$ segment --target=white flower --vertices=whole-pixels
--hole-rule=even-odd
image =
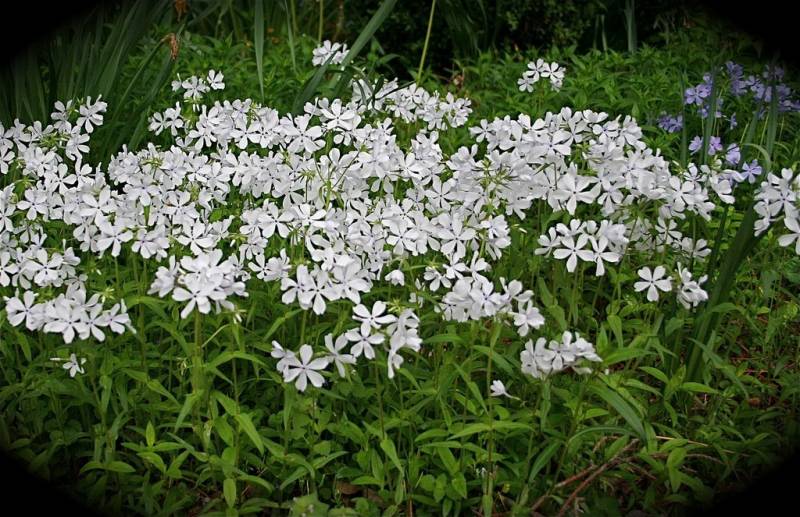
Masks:
[[[666,269],[662,266],[657,266],[652,272],[649,267],[643,267],[638,270],[638,274],[642,281],[635,282],[634,288],[637,293],[647,289],[647,299],[652,302],[658,301],[659,297],[658,291],[669,292],[672,288],[672,281],[670,277],[666,276]]]
[[[491,392],[491,396],[496,397],[504,396],[510,398],[514,398],[507,391],[505,386],[503,382],[499,380],[493,380],[490,387]]]
[[[346,377],[346,371],[345,364],[356,364],[356,359],[353,355],[345,353],[341,353],[341,351],[348,343],[348,338],[343,334],[337,337],[334,343],[332,334],[327,334],[324,339],[326,348],[330,353],[325,359],[335,364],[341,377]]]
[[[296,355],[293,351],[284,349],[277,341],[273,340],[272,345],[271,356],[279,360],[276,366],[277,370],[283,374],[285,373],[289,359],[294,357]]]
[[[353,320],[361,322],[362,334],[368,335],[371,329],[379,329],[383,326],[393,323],[398,319],[393,315],[389,314],[383,314],[386,310],[386,304],[381,301],[375,301],[371,310],[362,304],[356,305],[353,309]]]
[[[699,286],[707,280],[707,274],[696,281],[692,279],[692,273],[684,268],[678,262],[677,270],[680,283],[677,295],[678,302],[687,309],[693,308],[708,299],[708,293]]]
[[[536,308],[529,300],[525,307],[520,307],[520,312],[514,314],[514,324],[518,329],[519,335],[523,337],[526,336],[531,328],[537,329],[543,325],[545,321],[538,308]]]
[[[347,54],[348,50],[347,45],[343,44],[337,42],[333,43],[329,40],[325,40],[320,47],[315,48],[313,51],[312,65],[319,66],[324,64],[330,57],[330,64],[341,64]]]
[[[313,355],[313,350],[311,346],[307,344],[303,344],[299,350],[299,354],[290,357],[286,357],[285,369],[283,370],[284,378],[284,382],[290,382],[295,381],[295,388],[302,392],[305,391],[308,382],[310,381],[312,385],[318,388],[322,386],[325,382],[324,377],[318,372],[325,369],[329,361],[325,358],[312,359]]]
[[[401,286],[405,285],[405,278],[402,270],[396,269],[387,274],[384,278],[385,280],[390,282],[392,285]]]
[[[792,245],[790,244],[795,243],[795,253],[800,256],[800,220],[796,215],[793,217],[787,214],[784,219],[784,223],[786,227],[791,233],[785,234],[779,237],[778,241],[780,246],[786,247]]]
[[[587,373],[591,371],[588,367],[578,365],[581,360],[596,362],[601,361],[592,344],[576,333],[564,331],[561,337],[561,341],[552,340],[548,343],[545,337],[538,338],[534,346],[533,341],[528,341],[520,355],[522,366],[521,371],[538,379],[542,379],[553,373],[569,368],[580,374]]]
[[[223,74],[212,69],[208,71],[207,77],[207,81],[210,88],[214,90],[221,90],[225,88],[224,78]]]
[[[69,358],[62,366],[63,369],[68,370],[71,378],[74,378],[77,373],[84,374],[86,370],[81,366],[86,363],[87,359],[83,358],[78,359],[75,353],[71,353]],[[63,359],[57,357],[49,359],[52,361],[58,361],[56,362],[64,361]]]
[[[353,343],[350,350],[350,354],[357,359],[363,354],[367,359],[371,360],[375,358],[375,352],[373,346],[377,345],[385,341],[385,336],[382,334],[371,334],[372,328],[368,326],[365,328],[363,324],[359,328],[349,330],[345,334],[346,338]]]
[[[594,254],[591,250],[583,249],[589,242],[588,236],[584,234],[580,234],[576,240],[571,236],[562,237],[560,240],[560,247],[554,251],[553,256],[558,259],[567,259],[567,272],[574,272],[577,265],[577,258],[586,261],[594,261]]]

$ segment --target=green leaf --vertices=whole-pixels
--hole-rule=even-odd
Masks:
[[[135,468],[125,462],[119,461],[112,461],[106,465],[102,468],[109,471],[121,473],[131,473],[135,472]]]
[[[264,451],[264,443],[260,435],[257,431],[249,414],[241,413],[234,416],[243,430],[257,448],[262,455]]]
[[[639,437],[645,440],[646,438],[644,429],[644,425],[640,417],[629,403],[622,398],[619,394],[611,390],[608,386],[594,384],[589,386],[589,391],[600,397],[619,413],[633,429]]]
[[[666,463],[667,469],[672,490],[675,492],[680,488],[681,480],[680,472],[679,468],[682,464],[687,452],[685,448],[674,448],[669,454]]]
[[[559,440],[553,440],[538,454],[532,466],[528,476],[528,483],[532,483],[535,477],[550,460],[558,450],[562,444]]]
[[[462,473],[457,473],[451,480],[451,485],[457,494],[463,499],[467,499],[467,485],[465,477]]]
[[[395,446],[393,442],[390,438],[386,437],[380,443],[380,447],[386,454],[401,474],[401,476],[404,476],[404,470],[397,453]]]
[[[556,304],[552,305],[547,305],[546,308],[547,312],[558,322],[560,331],[568,330],[568,325],[566,319],[565,310],[559,305]]]
[[[607,323],[617,339],[618,345],[619,347],[623,347],[624,345],[622,329],[622,322],[619,316],[615,314],[610,314],[607,318]]]
[[[683,327],[684,323],[684,319],[676,317],[672,317],[666,324],[664,330],[665,336],[669,336],[673,334],[677,330]]]
[[[680,388],[685,391],[701,393],[714,394],[718,393],[717,390],[701,383],[688,381],[681,384]]]
[[[230,478],[226,478],[223,483],[223,490],[224,496],[226,503],[229,508],[233,508],[236,502],[237,494],[236,481]]]
[[[462,430],[455,434],[450,437],[451,440],[455,440],[459,438],[467,436],[478,433],[487,432],[492,428],[488,424],[484,423],[474,423],[465,426]]]
[[[262,478],[260,477],[247,474],[238,474],[239,479],[253,484],[258,485],[265,489],[266,491],[270,492],[274,490],[274,486]]]
[[[653,367],[647,366],[640,366],[639,369],[649,374],[653,377],[665,384],[669,384],[669,377],[665,373],[658,369]]]
[[[350,483],[354,485],[370,485],[381,486],[382,482],[376,478],[368,475],[364,475],[353,479]]]
[[[218,401],[223,407],[226,413],[231,416],[236,416],[240,411],[238,406],[235,401],[223,393],[219,391],[214,391],[213,394],[214,399]]]
[[[137,453],[137,455],[153,465],[162,473],[166,473],[166,466],[162,458],[157,454],[153,452],[146,451],[142,451]]]
[[[457,461],[452,453],[449,448],[445,447],[437,447],[436,450],[445,467],[451,475],[457,472],[459,468]]]
[[[193,406],[197,403],[200,397],[200,393],[198,392],[188,394],[185,400],[174,426],[174,431],[177,431],[188,414],[191,410]]]
[[[234,359],[243,359],[259,366],[265,366],[265,364],[262,360],[255,356],[241,351],[224,351],[208,363],[209,367],[216,368],[225,363]]]
[[[606,355],[603,359],[604,364],[609,365],[615,364],[621,362],[627,361],[631,359],[654,354],[652,352],[638,348],[627,347],[618,349],[609,354]]]
[[[153,426],[152,422],[148,421],[148,423],[146,427],[145,436],[148,447],[152,447],[155,442],[155,430]]]
[[[464,339],[460,336],[456,334],[440,334],[424,339],[425,345],[440,343],[457,343],[461,344],[464,343]]]

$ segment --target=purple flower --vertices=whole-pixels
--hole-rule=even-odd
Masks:
[[[740,79],[743,74],[743,67],[740,65],[732,61],[725,62],[725,65],[727,70],[730,77],[733,78],[735,77]]]
[[[758,160],[756,159],[748,163],[743,164],[741,173],[737,176],[739,176],[739,181],[747,181],[752,184],[756,182],[757,177],[763,172],[762,167],[758,164]]]
[[[684,104],[689,105],[694,104],[701,105],[704,97],[698,92],[696,88],[690,87],[685,90]]]
[[[747,90],[747,86],[745,82],[737,78],[732,78],[730,84],[731,94],[738,97],[744,94]]]
[[[741,158],[741,154],[739,144],[733,143],[727,146],[725,160],[728,164],[732,166],[736,166],[739,162]]]
[[[714,155],[722,150],[723,146],[720,137],[716,136],[711,136],[709,140],[708,151],[708,155]]]
[[[699,136],[695,136],[691,141],[689,144],[688,148],[691,153],[694,153],[699,150],[702,145],[702,138]]]
[[[718,152],[722,150],[722,145],[720,137],[716,136],[711,136],[708,143],[708,148],[707,152],[709,156],[715,155]],[[695,136],[689,144],[688,148],[690,152],[694,153],[700,149],[702,145],[702,136]]]
[[[771,88],[768,88],[764,83],[759,80],[754,78],[752,83],[750,89],[753,94],[755,99],[763,102],[768,104],[771,100]]]
[[[709,98],[708,102],[703,103],[703,105],[698,109],[698,113],[702,119],[706,119],[709,113],[710,100]],[[715,112],[715,118],[721,118],[722,116],[721,107],[723,100],[720,96],[716,100],[717,108]]]
[[[680,131],[683,127],[683,115],[678,115],[674,117],[666,114],[663,114],[658,121],[658,126],[669,133],[674,133]]]
[[[730,124],[729,128],[731,129],[735,128],[738,124],[736,118],[736,114],[734,113],[730,116],[729,120],[729,124]]]

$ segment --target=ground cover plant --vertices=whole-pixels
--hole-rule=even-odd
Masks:
[[[19,117],[0,126],[0,373],[0,444],[40,474],[111,514],[480,515],[619,515],[634,510],[675,515],[713,499],[772,464],[797,439],[797,285],[800,280],[798,105],[792,71],[734,46],[712,56],[688,52],[720,36],[711,29],[682,33],[666,48],[577,53],[574,48],[486,54],[461,61],[448,82],[424,71],[424,51],[410,81],[388,77],[387,55],[371,37],[395,5],[389,0],[378,7],[360,37],[346,43],[302,34],[293,29],[294,2],[286,5],[286,30],[265,37],[265,4],[256,1],[254,12],[212,11],[154,30],[119,69],[119,85],[150,83],[149,87],[89,91],[58,99],[47,118]],[[199,32],[210,16],[252,17],[253,40],[237,42]]]

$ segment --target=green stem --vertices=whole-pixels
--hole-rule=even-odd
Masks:
[[[296,4],[295,0],[290,0],[290,9],[292,28],[293,33],[296,34],[298,33],[298,28],[296,10]]]
[[[384,423],[384,410],[383,405],[381,383],[380,383],[378,367],[377,361],[373,361],[373,372],[376,391],[377,396],[378,400],[379,418],[379,422],[382,440],[386,438],[385,428]]]
[[[319,0],[319,14],[318,33],[317,38],[320,43],[322,42],[323,29],[324,15],[324,0]]]
[[[493,320],[493,327],[490,342],[486,374],[486,385],[487,399],[489,406],[489,412],[490,426],[487,449],[488,453],[488,463],[486,491],[484,495],[484,515],[492,515],[493,504],[493,500],[492,496],[493,492],[494,468],[493,461],[493,449],[494,443],[492,426],[494,421],[494,399],[491,395],[493,356],[494,348],[501,332],[503,326],[498,322]]]
[[[202,365],[203,361],[202,354],[202,340],[201,313],[195,309],[194,336],[194,342],[192,351],[191,366],[191,377],[192,393],[198,396],[204,391],[204,381],[202,373]],[[199,401],[196,401],[193,408],[193,415],[196,426],[199,426]],[[202,430],[198,428],[198,432],[202,434]]]
[[[420,61],[417,76],[416,82],[419,84],[421,80],[422,73],[427,52],[433,23],[436,0],[432,0],[427,29]]]
[[[560,456],[555,474],[551,477],[553,483],[550,489],[554,488],[558,481],[558,477],[563,467],[565,458],[569,445],[569,441],[576,431],[583,401],[586,385],[589,379],[582,379],[576,403],[575,412],[570,427],[565,444]]]

